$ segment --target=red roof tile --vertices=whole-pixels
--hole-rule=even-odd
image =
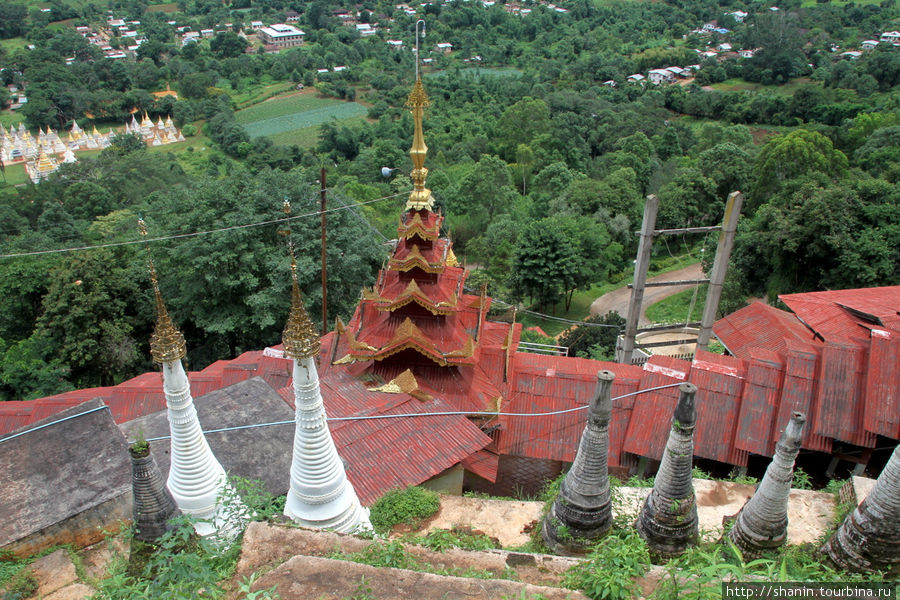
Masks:
[[[814,333],[801,322],[794,315],[757,301],[721,319],[714,324],[713,329],[716,336],[731,353],[742,358],[749,358],[750,351],[756,347],[774,351],[782,351],[786,349],[786,343],[789,339],[812,342],[815,338]]]
[[[677,386],[645,393],[636,396],[624,446],[624,451],[640,456],[660,460],[667,442],[673,414],[679,394]],[[653,355],[645,364],[643,376],[639,387],[644,390],[655,387],[687,381],[691,366],[689,362],[669,357]]]
[[[778,353],[760,349],[751,349],[735,439],[735,447],[750,453],[771,456],[774,450],[775,441],[773,437],[784,380],[785,361]]]
[[[698,389],[696,396],[697,419],[694,438],[694,452],[696,456],[746,467],[748,457],[747,452],[736,449],[734,445],[739,416],[744,380],[745,367],[744,362],[738,359],[698,350],[691,364],[690,380]]]
[[[845,342],[848,338],[868,337],[862,329],[873,326],[896,327],[898,313],[900,313],[900,286],[785,294],[778,296],[801,320],[827,341]]]
[[[871,344],[866,378],[864,428],[873,433],[895,439],[900,439],[900,334],[874,329],[871,333]]]

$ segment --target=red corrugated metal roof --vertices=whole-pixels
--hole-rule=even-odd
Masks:
[[[731,353],[742,358],[749,358],[751,349],[760,348],[775,351],[782,351],[786,349],[786,343],[788,339],[813,342],[815,334],[801,322],[794,315],[757,301],[721,319],[714,324],[713,331]]]
[[[695,401],[697,414],[694,438],[694,452],[696,456],[746,467],[748,457],[747,452],[734,448],[735,434],[739,420],[740,406],[744,382],[743,377],[745,367],[742,360],[698,350],[692,362],[689,380],[698,388]],[[759,424],[765,427],[765,421]]]
[[[799,318],[826,340],[844,342],[848,338],[858,337],[863,334],[862,327],[882,324],[886,327],[895,327],[884,323],[896,323],[900,305],[900,286],[785,294],[778,296]]]
[[[496,452],[486,449],[477,452],[469,456],[462,461],[463,467],[469,471],[491,482],[496,482],[499,466],[499,456]]]
[[[678,387],[674,387],[641,394],[636,396],[624,446],[624,451],[640,456],[648,457],[657,460],[661,459],[668,437],[673,413],[678,397]],[[644,371],[639,388],[645,389],[687,381],[690,370],[690,362],[669,357],[653,355],[644,365]]]
[[[819,382],[812,426],[815,433],[824,436],[866,447],[875,447],[875,435],[864,430],[863,419],[865,404],[863,396],[865,389],[865,370],[867,362],[867,352],[858,346],[828,342],[823,346],[818,376]]]
[[[873,433],[900,440],[900,335],[883,330],[873,329],[871,333],[871,343],[867,373],[865,394],[866,398],[864,420],[865,429]]]
[[[831,440],[814,433],[812,423],[814,416],[815,401],[817,389],[817,366],[821,346],[796,342],[789,342],[786,354],[785,373],[782,395],[775,424],[775,442],[789,421],[792,413],[796,410],[807,415],[809,425],[805,429],[803,440],[803,448],[830,453],[832,446]]]
[[[773,435],[784,382],[784,360],[778,353],[760,349],[752,349],[746,376],[737,431],[735,439],[735,447],[750,453],[771,456],[774,450],[775,441]]]

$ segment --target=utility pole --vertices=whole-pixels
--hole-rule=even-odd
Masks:
[[[622,363],[631,364],[637,330],[651,254],[654,231],[659,204],[659,198],[652,194],[647,196],[645,205],[637,257],[634,273],[634,279],[631,298],[628,309],[622,352]]]
[[[718,240],[716,253],[710,279],[707,297],[701,320],[701,325],[696,345],[697,349],[706,350],[709,342],[722,291],[731,251],[733,247],[736,230],[742,204],[742,194],[737,191],[729,194],[726,205],[722,228]]]
[[[702,227],[689,227],[669,229],[654,229],[660,200],[654,195],[649,195],[646,200],[634,275],[634,282],[630,286],[632,291],[621,349],[617,349],[617,357],[620,363],[631,364],[635,348],[647,348],[676,345],[695,342],[691,339],[639,344],[635,343],[636,334],[644,332],[681,328],[700,325],[700,329],[695,348],[706,349],[711,333],[720,298],[742,204],[741,192],[732,192],[728,198],[722,225]],[[666,235],[682,235],[688,233],[707,233],[720,230],[718,246],[710,279],[684,280],[646,283],[654,237]],[[645,288],[659,286],[697,285],[703,283],[710,284],[701,322],[659,326],[638,329],[638,325]]]
[[[320,176],[321,222],[321,275],[322,297],[322,335],[324,336],[327,332],[327,274],[326,251],[326,170],[322,166]]]

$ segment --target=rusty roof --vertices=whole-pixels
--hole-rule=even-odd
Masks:
[[[792,339],[800,341],[814,341],[815,333],[804,325],[795,315],[757,301],[716,321],[713,327],[714,334],[733,355],[743,358],[749,358],[751,350],[759,348],[775,351],[782,351],[786,349],[787,340]]]

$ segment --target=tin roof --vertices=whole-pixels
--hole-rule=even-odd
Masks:
[[[816,335],[792,314],[757,301],[715,322],[713,329],[716,336],[733,355],[743,358],[749,358],[749,354],[752,349],[759,348],[776,351],[785,350],[787,340],[792,339],[800,341],[813,341]]]

